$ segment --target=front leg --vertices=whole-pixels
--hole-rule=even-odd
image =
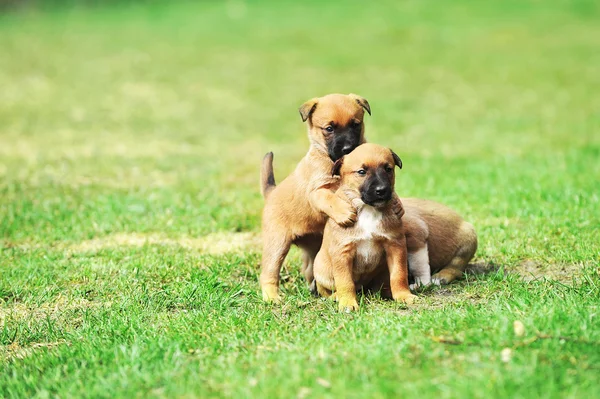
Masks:
[[[334,220],[339,225],[346,227],[351,226],[356,222],[357,216],[357,212],[354,206],[349,201],[345,201],[337,195],[326,185],[315,190],[310,194],[309,199],[311,206],[315,209],[326,214],[330,218]]]
[[[406,243],[405,239],[388,241],[385,246],[387,263],[390,274],[390,285],[392,296],[395,301],[402,301],[409,304],[414,302],[416,296],[411,293],[408,284],[408,273],[407,258]]]
[[[432,283],[431,272],[431,268],[429,263],[428,248],[426,243],[424,246],[408,253],[408,265],[410,272],[414,278],[414,284],[409,288],[413,289],[420,286],[425,286]]]
[[[330,256],[332,261],[334,282],[336,298],[338,302],[338,310],[347,312],[357,310],[359,306],[357,302],[356,292],[356,288],[352,273],[355,249],[350,245],[346,245],[342,247],[330,252]]]

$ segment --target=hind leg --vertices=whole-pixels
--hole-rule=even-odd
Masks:
[[[302,268],[302,272],[309,287],[311,293],[316,296],[318,295],[317,288],[314,278],[314,262],[322,242],[322,236],[309,236],[297,241],[296,244],[301,248],[303,261]]]
[[[261,268],[260,283],[262,291],[263,299],[270,302],[280,302],[281,298],[279,291],[280,272],[283,262],[289,251],[291,245],[291,241],[284,231],[272,228],[263,230],[263,248]]]
[[[472,225],[465,222],[461,228],[461,233],[460,237],[462,244],[456,252],[449,264],[432,276],[433,281],[439,284],[448,284],[462,276],[469,262],[473,257],[477,249],[477,237],[474,229]]]
[[[319,295],[320,296],[326,298],[334,299],[335,301],[335,296],[333,296],[333,291],[321,285],[315,281],[314,282],[317,291]]]
[[[296,243],[302,250],[302,255],[303,261],[302,268],[302,272],[306,280],[307,284],[311,285],[314,279],[314,274],[313,269],[314,265],[314,261],[319,250],[321,246],[322,237],[318,237],[308,237]]]

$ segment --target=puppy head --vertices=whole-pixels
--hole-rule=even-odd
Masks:
[[[343,189],[355,193],[365,204],[377,207],[382,207],[391,199],[394,191],[395,177],[394,165],[402,169],[402,163],[400,159],[391,149],[375,144],[366,143],[359,146],[349,154],[336,161],[333,167],[332,174],[341,176]]]
[[[370,107],[366,99],[354,94],[345,95],[339,94],[330,94],[323,97],[311,99],[298,108],[303,121],[307,121],[309,130],[309,137],[312,144],[326,151],[331,159],[334,162],[364,142],[364,126],[363,119],[365,110],[371,115]]]

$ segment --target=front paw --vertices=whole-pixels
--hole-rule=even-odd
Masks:
[[[283,300],[279,293],[279,289],[277,286],[271,285],[265,285],[267,286],[263,286],[262,291],[263,300],[266,302],[273,303],[279,303]]]
[[[355,208],[348,204],[346,208],[332,215],[332,217],[337,224],[343,227],[348,227],[352,226],[356,223],[357,219],[357,212]]]
[[[396,295],[394,295],[394,301],[399,301],[403,302],[407,304],[412,304],[416,301],[418,297],[417,296],[412,294],[409,290],[404,290],[399,293],[396,293]]]
[[[338,308],[340,312],[344,312],[348,313],[353,311],[357,311],[359,308],[356,298],[355,298],[348,296],[342,297],[338,296],[337,301],[338,299]]]
[[[426,278],[415,278],[415,282],[414,283],[409,285],[410,290],[414,291],[414,290],[422,287],[426,287],[432,284],[440,285],[438,284],[433,280],[429,277]]]

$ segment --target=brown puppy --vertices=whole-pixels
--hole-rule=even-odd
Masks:
[[[447,284],[462,276],[466,267],[476,252],[477,246],[477,237],[474,227],[454,211],[444,205],[428,200],[413,198],[401,198],[405,211],[403,219],[405,229],[408,254],[409,271],[414,280],[413,288],[418,285],[437,284]]]
[[[394,165],[401,167],[401,159],[389,149],[375,144],[363,144],[336,162],[332,174],[341,176],[341,184],[336,193],[337,197],[345,201],[350,201],[357,209],[358,219],[354,227],[342,227],[330,219],[325,226],[322,246],[314,262],[314,275],[318,292],[323,296],[330,297],[334,289],[339,309],[348,311],[358,309],[356,294],[357,289],[366,288],[373,284],[386,285],[394,300],[399,300],[411,303],[415,297],[409,290],[405,233],[402,220],[394,210],[395,204],[401,202],[394,191],[395,174]],[[381,275],[388,276],[387,284],[380,278]]]
[[[313,98],[302,105],[299,110],[303,121],[308,121],[309,151],[297,166],[294,172],[275,187],[272,164],[273,154],[269,152],[264,158],[261,173],[261,189],[266,201],[263,213],[262,223],[263,249],[260,282],[264,301],[280,301],[279,289],[280,269],[292,243],[303,249],[303,272],[309,284],[313,280],[312,264],[321,245],[323,230],[328,217],[335,223],[342,225],[352,225],[356,219],[356,212],[349,202],[333,194],[339,183],[339,178],[331,176],[332,163],[365,142],[363,118],[365,109],[370,115],[370,107],[367,100],[354,94],[331,94],[320,98]]]

